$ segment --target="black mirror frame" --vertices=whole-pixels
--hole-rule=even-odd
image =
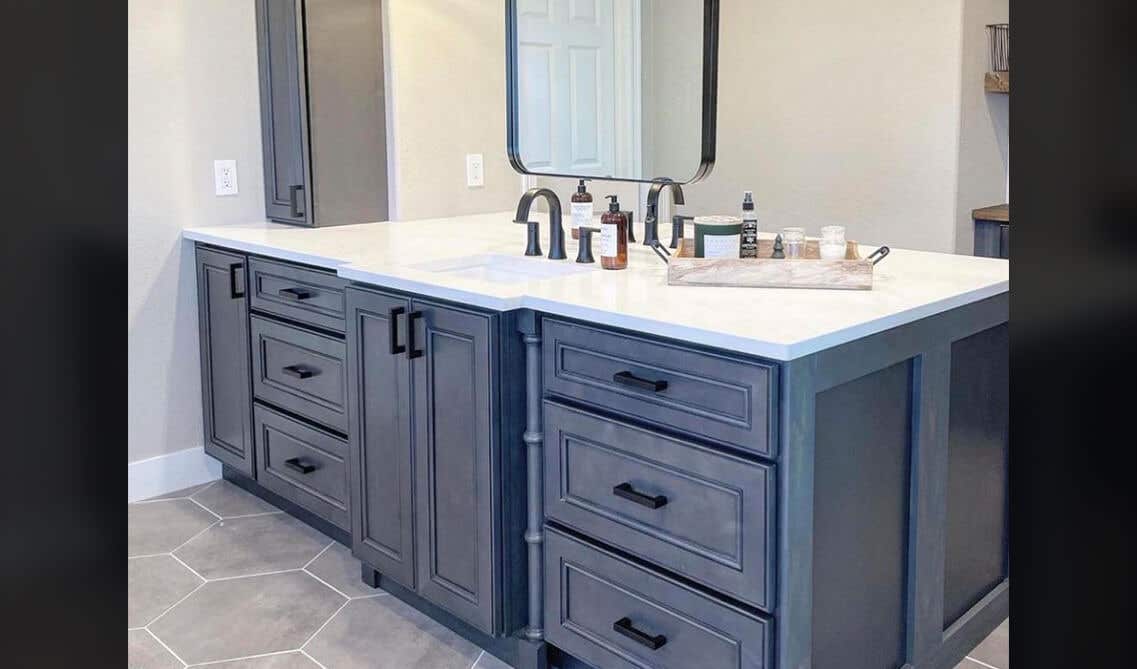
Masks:
[[[719,30],[719,0],[704,0],[703,79],[702,102],[702,141],[700,165],[694,176],[682,185],[697,183],[709,176],[714,166],[716,157]],[[519,120],[517,85],[517,22],[516,18],[517,0],[505,0],[506,18],[507,151],[511,165],[519,174],[565,178],[644,183],[673,182],[670,177],[657,177],[650,179],[636,179],[565,174],[535,173],[526,168],[521,159],[518,146]]]

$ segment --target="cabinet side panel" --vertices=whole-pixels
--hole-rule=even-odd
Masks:
[[[946,534],[944,625],[945,630],[1006,578],[1008,537],[1007,524],[1009,394],[1009,343],[1008,326],[1004,324],[952,343],[951,396],[949,426],[948,520]]]
[[[906,589],[912,405],[912,361],[906,361],[819,393],[816,397],[816,424],[813,551],[812,666],[816,669],[894,669],[904,664],[906,655]]]

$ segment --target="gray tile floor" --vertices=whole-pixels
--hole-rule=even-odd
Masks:
[[[223,480],[129,506],[128,611],[129,669],[183,669],[188,666],[227,669],[508,669],[506,664],[388,594],[368,588],[360,580],[360,565],[346,548],[258,498]],[[969,655],[956,669],[1009,669],[1008,650],[1009,623],[1005,623]]]

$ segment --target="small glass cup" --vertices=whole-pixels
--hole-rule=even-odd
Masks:
[[[845,258],[846,250],[845,228],[842,226],[832,225],[821,228],[821,237],[819,243],[819,250],[821,259],[828,260],[839,260]]]
[[[783,229],[781,233],[784,251],[786,259],[799,259],[804,257],[806,242],[804,228],[798,227],[788,227]]]

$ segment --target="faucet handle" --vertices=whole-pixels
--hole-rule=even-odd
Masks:
[[[589,227],[579,227],[580,235],[579,240],[578,255],[576,261],[578,263],[594,263],[595,261],[592,252],[591,245],[592,233],[601,231],[601,228]]]
[[[678,241],[684,237],[684,232],[685,223],[694,220],[694,216],[677,214],[672,217],[672,235],[669,247],[673,249],[678,248]]]
[[[513,222],[516,224],[528,225],[527,234],[527,247],[525,253],[526,256],[542,256],[542,251],[539,240],[539,221],[532,221],[522,220]]]

